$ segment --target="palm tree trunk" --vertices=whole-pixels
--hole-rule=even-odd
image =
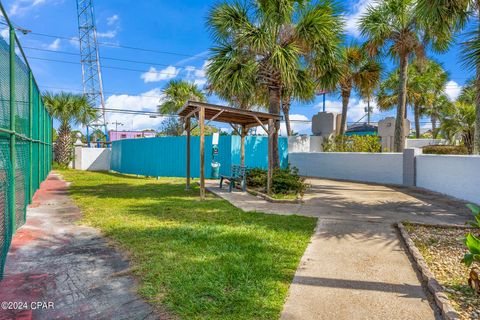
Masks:
[[[473,154],[480,154],[480,63],[478,63],[476,67],[476,89],[477,87],[476,94],[476,120],[475,124],[474,143]],[[480,14],[480,0],[477,0],[477,6],[478,14]],[[480,23],[478,22],[477,21],[479,30],[480,33]]]
[[[474,152],[474,137],[473,137],[475,133],[470,131],[469,131],[462,133],[462,139],[469,154],[473,154]]]
[[[269,113],[278,115],[280,112],[280,102],[281,98],[280,89],[276,88],[269,88]],[[279,160],[278,139],[278,135],[280,127],[280,122],[276,120],[275,124],[275,128],[274,132],[272,136],[272,148],[273,168],[279,168],[280,165]]]
[[[431,116],[432,130],[432,135],[433,139],[437,139],[438,134],[437,129],[437,120],[436,116],[432,114]]]
[[[351,93],[351,90],[345,89],[346,90],[342,90],[342,111],[341,124],[339,132],[339,135],[344,135],[347,122],[347,118],[348,106]]]
[[[282,108],[284,116],[286,127],[287,136],[291,136],[292,134],[290,121],[289,117],[289,113],[291,104],[291,97],[287,95],[282,97]]]
[[[416,104],[414,104],[414,108],[415,126],[415,135],[418,140],[420,137],[420,113],[419,106]]]
[[[396,122],[395,126],[394,147],[394,152],[403,152],[405,145],[405,140],[404,127],[405,121],[404,116],[406,108],[406,91],[408,72],[407,74],[408,64],[408,55],[405,53],[403,53],[400,58],[400,70],[399,93],[399,98],[397,110]]]
[[[55,158],[56,162],[63,166],[67,166],[72,159],[72,145],[71,132],[70,127],[68,123],[64,123],[59,127],[58,138],[55,145]]]

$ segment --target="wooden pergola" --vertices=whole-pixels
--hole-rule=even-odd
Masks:
[[[205,151],[204,145],[205,139],[205,120],[208,120],[207,125],[212,121],[229,123],[241,138],[241,165],[245,166],[245,138],[250,128],[261,126],[268,135],[268,167],[267,190],[270,191],[273,165],[272,153],[272,138],[275,128],[275,122],[281,120],[281,116],[268,113],[244,110],[230,107],[192,101],[188,101],[186,105],[177,114],[184,119],[187,140],[186,151],[187,155],[186,160],[186,186],[188,190],[190,186],[190,145],[191,131],[199,125],[200,131],[200,197],[203,201],[205,197],[205,159],[204,155]],[[198,123],[195,127],[191,127],[191,117],[197,118]],[[236,127],[240,127],[240,130]]]

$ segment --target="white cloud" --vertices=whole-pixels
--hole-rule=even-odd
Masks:
[[[47,49],[57,51],[60,47],[61,40],[58,38],[54,40],[51,44],[47,45]]]
[[[154,67],[150,67],[149,71],[146,72],[141,75],[141,79],[143,79],[145,83],[156,82],[167,80],[174,78],[178,75],[181,69],[174,66],[169,66],[161,70],[158,70]]]
[[[369,6],[377,6],[379,2],[372,0],[361,0],[353,5],[353,9],[351,13],[345,17],[345,29],[347,33],[354,36],[358,38],[360,35],[360,31],[358,25],[360,18],[366,13]]]
[[[98,31],[97,33],[97,37],[100,38],[105,38],[110,39],[115,38],[118,34],[120,30],[120,28],[118,24],[119,20],[119,15],[115,14],[106,19],[106,22],[109,27],[110,30],[103,32]]]
[[[300,114],[290,114],[291,126],[291,130],[296,133],[303,134],[311,134],[311,124],[310,120],[307,116]],[[280,134],[285,136],[286,134],[286,126],[285,122],[282,121],[280,129]]]
[[[20,9],[20,5],[18,3],[14,3],[10,8],[9,13],[10,16],[14,16],[18,14]]]
[[[9,12],[8,12],[11,17],[15,16],[22,15],[26,13],[30,10],[37,6],[42,5],[47,3],[47,1],[45,0],[15,0],[10,7]],[[55,3],[55,1],[48,1],[51,3]]]
[[[195,79],[193,83],[201,89],[203,89],[203,87],[207,82],[207,80],[205,79]]]
[[[108,38],[110,39],[116,37],[117,33],[117,30],[108,30],[110,31],[102,32],[97,32],[97,37],[100,38]]]
[[[155,112],[163,96],[160,89],[156,88],[137,96],[127,95],[110,95],[106,101],[106,108],[113,109],[125,109],[137,111],[148,111]],[[137,115],[113,113],[108,112],[107,115],[107,120],[109,129],[115,129],[113,122],[119,122],[123,124],[118,126],[118,130],[138,130],[153,129],[157,130],[164,118],[165,117],[151,118],[147,115]]]
[[[79,41],[78,37],[74,37],[70,39],[69,40],[70,45],[71,45],[76,48],[79,48]]]
[[[360,120],[366,114],[365,110],[368,104],[364,101],[356,98],[351,98],[349,104],[347,115],[347,122],[355,122]],[[326,100],[326,112],[332,112],[340,114],[342,111],[342,105],[341,101],[336,101]],[[378,109],[375,101],[371,101],[370,106],[372,109],[372,113],[376,112]],[[321,110],[322,107],[322,103],[319,103],[316,107]]]
[[[207,83],[206,73],[206,69],[208,65],[209,61],[205,61],[201,68],[197,68],[192,66],[188,66],[184,68],[187,73],[186,78],[188,81],[192,82],[201,88]]]
[[[2,38],[6,41],[10,40],[9,39],[9,29],[5,29],[1,30],[0,34]]]
[[[455,101],[457,99],[461,92],[462,88],[459,84],[452,80],[446,84],[445,91],[447,95],[451,101]]]
[[[107,18],[107,25],[111,26],[117,23],[119,19],[119,16],[116,14],[112,15],[112,16]]]

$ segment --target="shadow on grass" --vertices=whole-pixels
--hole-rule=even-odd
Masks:
[[[129,216],[141,216],[179,222],[194,222],[198,224],[208,224],[212,223],[221,224],[254,224],[278,231],[287,231],[296,232],[304,229],[305,221],[314,221],[310,218],[295,216],[276,216],[253,212],[244,212],[225,201],[208,193],[206,201],[199,201],[199,189],[195,186],[189,191],[184,191],[185,185],[177,183],[167,183],[163,181],[156,183],[148,183],[135,185],[123,183],[111,183],[92,186],[79,186],[74,184],[70,188],[70,193],[77,198],[92,198],[116,201],[122,201],[122,214],[127,211]],[[117,214],[112,211],[112,215]]]
[[[273,319],[279,317],[290,284],[301,257],[310,240],[316,221],[312,218],[293,216],[280,216],[251,212],[245,212],[210,194],[205,202],[199,200],[196,186],[187,193],[181,179],[134,179],[124,180],[124,176],[107,173],[68,174],[64,176],[73,182],[70,192],[83,211],[86,222],[100,228],[106,235],[116,240],[131,253],[136,272],[142,283],[140,293],[155,304],[163,304],[183,318],[210,319],[214,318],[231,319]]]
[[[148,298],[155,300],[165,292],[164,304],[185,318],[228,318],[232,319],[277,318],[282,307],[285,296],[297,266],[304,244],[298,246],[298,239],[292,236],[290,244],[276,238],[266,240],[265,236],[248,230],[239,230],[224,228],[199,229],[187,226],[174,227],[124,228],[110,230],[117,239],[131,250],[135,261],[140,261],[138,272],[142,279],[142,294]]]

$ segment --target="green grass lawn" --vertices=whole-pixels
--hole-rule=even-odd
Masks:
[[[183,179],[167,178],[157,179],[105,173],[82,172],[70,170],[58,170],[66,180],[72,182],[70,193],[85,215],[81,222],[101,229],[106,235],[114,240],[130,253],[134,273],[140,280],[140,294],[153,304],[168,310],[176,316],[186,319],[277,319],[281,312],[291,280],[315,227],[316,219],[296,216],[279,216],[253,212],[243,212],[224,201],[209,194],[204,202],[199,201],[197,187],[186,193]]]

